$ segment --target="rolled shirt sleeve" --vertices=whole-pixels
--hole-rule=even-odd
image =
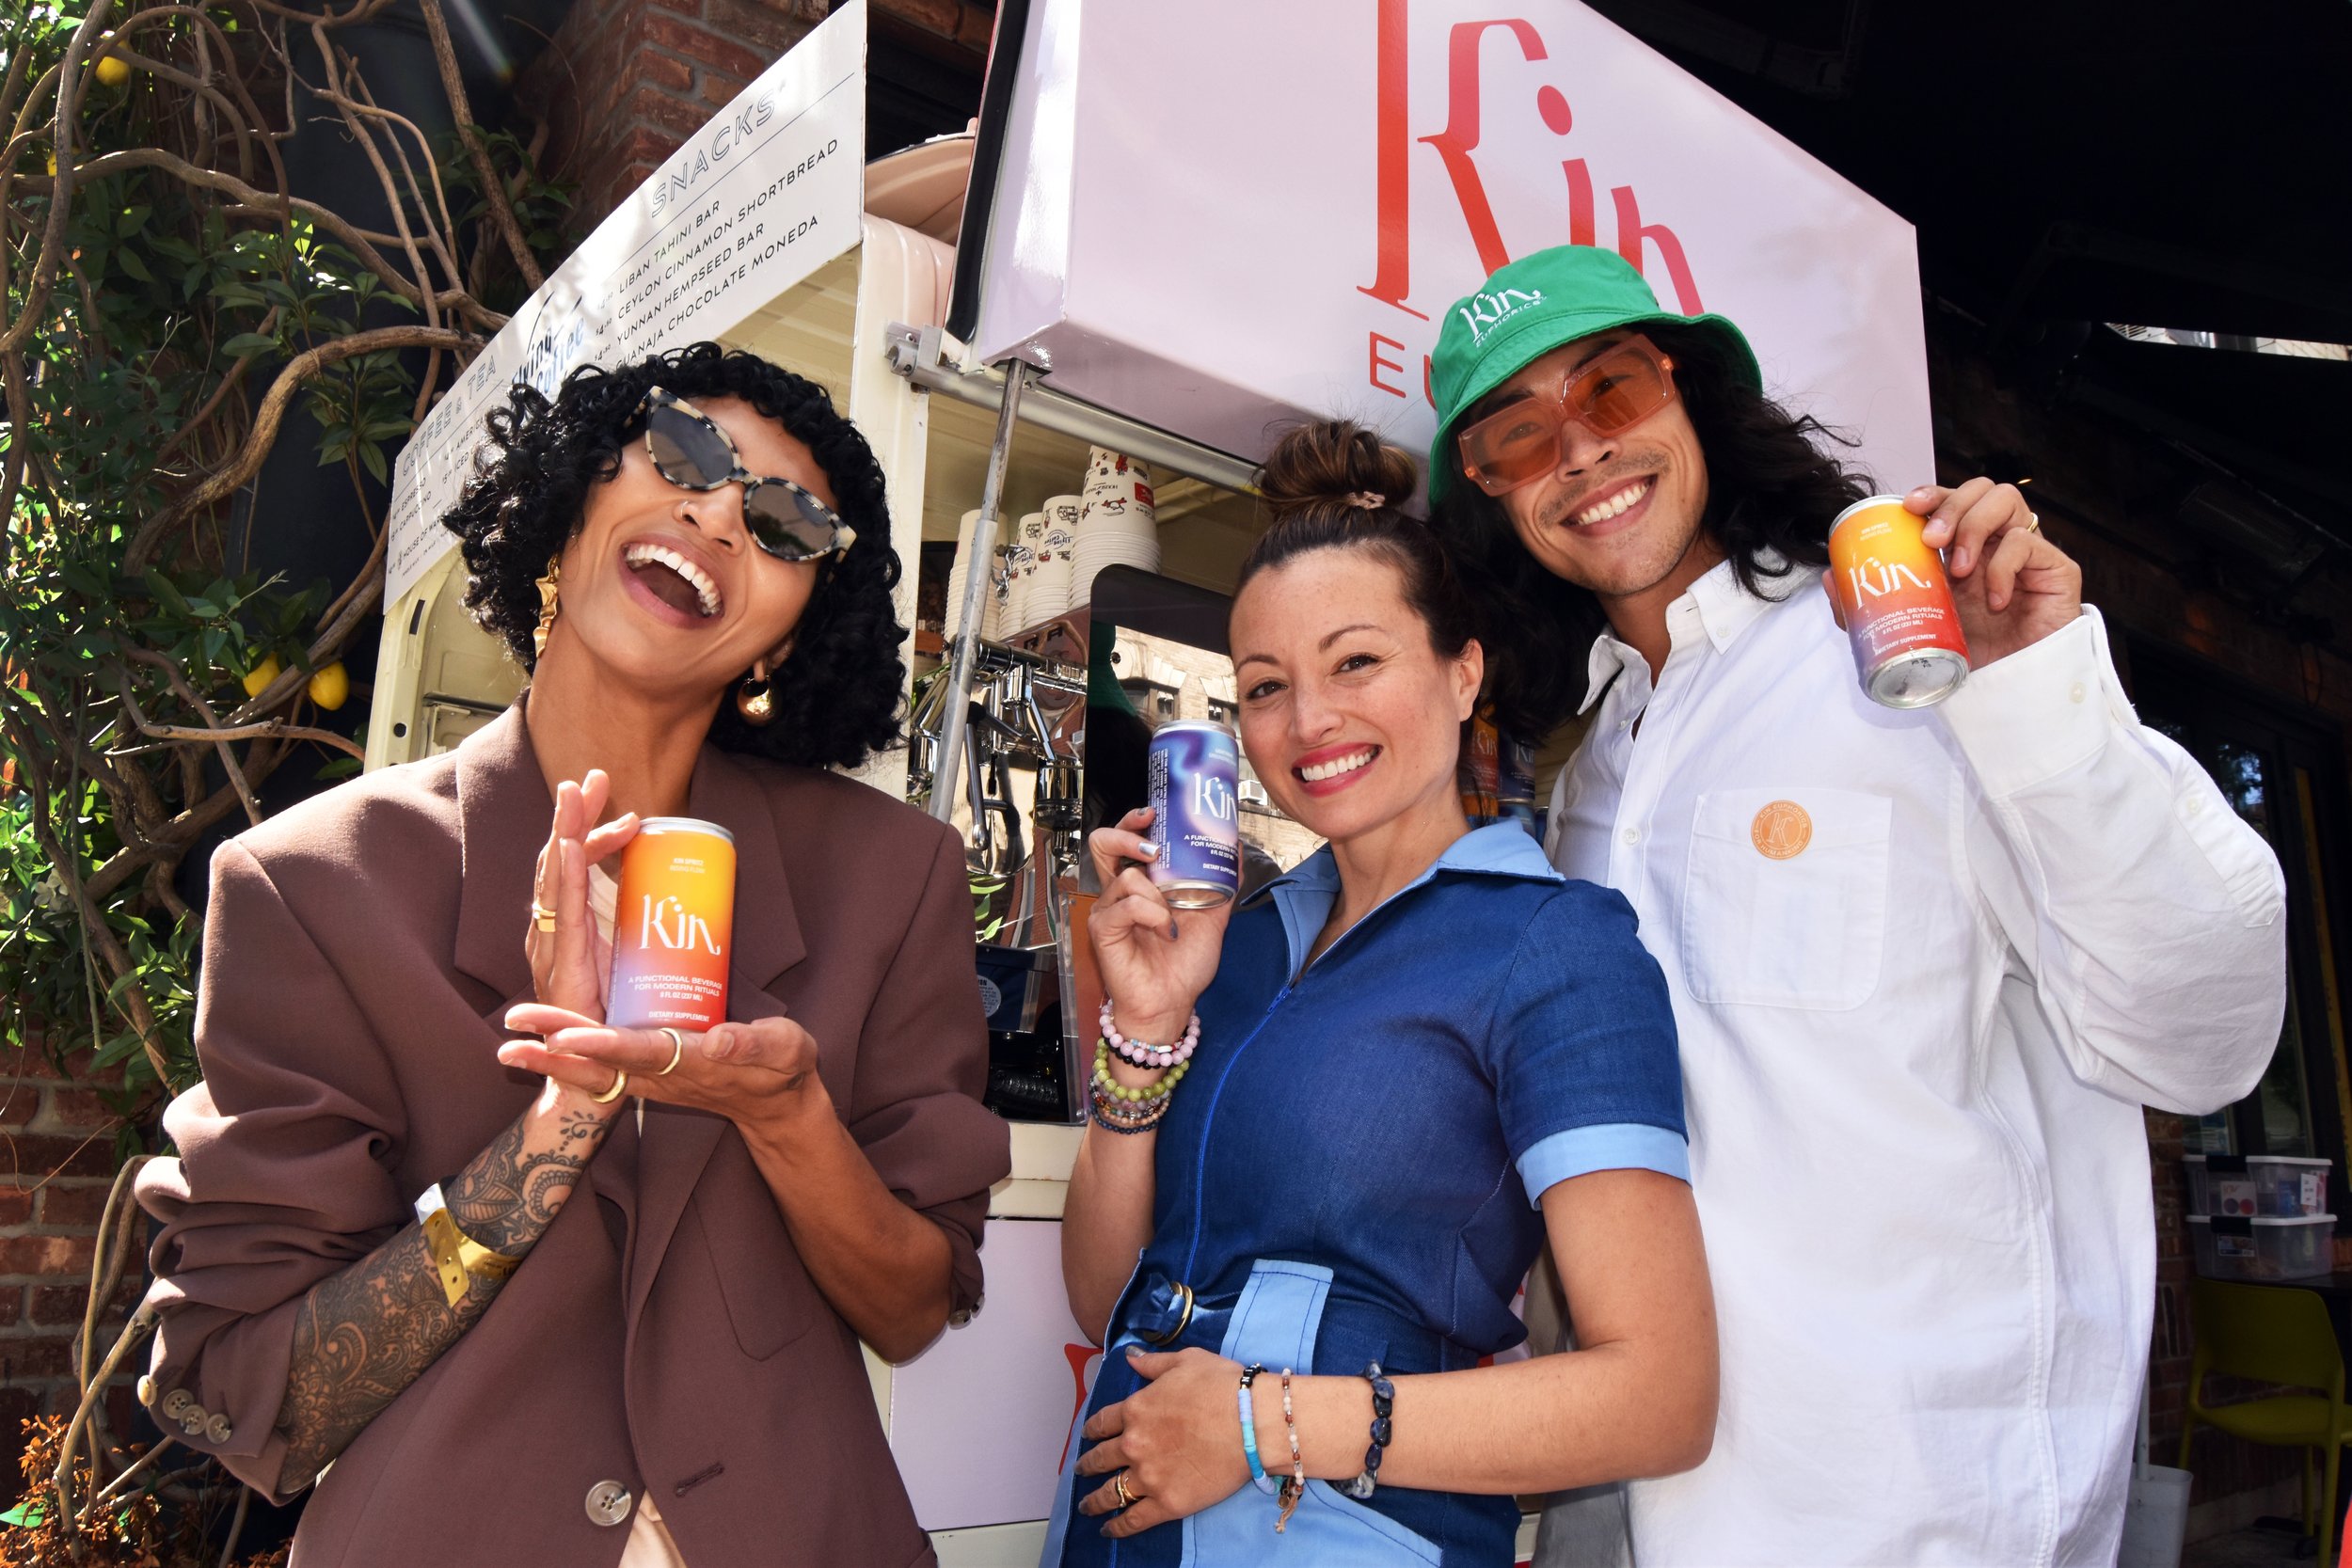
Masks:
[[[1574,880],[1549,898],[1521,937],[1492,1020],[1487,1048],[1506,1139],[1531,1204],[1559,1181],[1602,1169],[1647,1168],[1686,1181],[1690,1176],[1678,1053],[1669,994],[1658,964],[1638,940],[1634,912],[1620,894]]]
[[[977,1309],[983,1297],[979,1247],[990,1189],[1010,1170],[1009,1126],[982,1104],[988,1063],[987,1035],[973,959],[972,904],[962,850],[950,832],[941,829],[939,847],[915,911],[865,1025],[846,1124],[883,1182],[896,1196],[939,1226],[952,1248],[951,1315],[960,1320]]]
[[[204,1080],[176,1099],[164,1117],[179,1157],[153,1160],[136,1179],[137,1200],[162,1225],[150,1258],[156,1279],[148,1298],[160,1316],[151,1366],[156,1418],[168,1434],[219,1459],[241,1480],[280,1503],[312,1479],[280,1477],[286,1443],[275,1425],[286,1390],[300,1300],[315,1284],[366,1256],[408,1219],[408,1207],[379,1157],[400,1135],[399,1096],[360,1007],[250,851],[234,840],[215,851],[195,1034]],[[334,1048],[303,1048],[302,1040],[332,1040]]]

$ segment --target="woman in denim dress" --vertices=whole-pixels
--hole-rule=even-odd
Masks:
[[[1073,1313],[1107,1350],[1067,1463],[1044,1556],[1045,1566],[1509,1564],[1519,1513],[1514,1497],[1687,1469],[1705,1457],[1714,1422],[1717,1343],[1689,1171],[1668,994],[1619,895],[1559,876],[1518,824],[1470,829],[1454,784],[1459,733],[1478,696],[1483,659],[1442,552],[1427,528],[1387,506],[1414,484],[1410,460],[1356,427],[1325,422],[1286,436],[1260,478],[1276,519],[1244,567],[1231,619],[1243,747],[1278,807],[1328,840],[1312,858],[1236,907],[1174,912],[1146,875],[1148,812],[1092,835],[1104,889],[1089,927],[1111,1006],[1110,1053],[1065,1208],[1064,1273]],[[1512,1303],[1545,1245],[1556,1262],[1581,1348],[1564,1355],[1492,1364],[1526,1338]],[[1181,1069],[1157,1065],[1181,1050],[1197,1009],[1197,1045]]]

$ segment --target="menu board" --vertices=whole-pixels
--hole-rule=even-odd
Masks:
[[[439,521],[458,494],[484,436],[484,417],[518,379],[551,396],[570,371],[582,363],[622,364],[665,348],[718,337],[860,241],[865,143],[866,0],[847,0],[669,157],[665,165],[615,210],[521,308],[440,399],[410,438],[396,463],[389,527],[386,606],[390,606],[457,542]]]

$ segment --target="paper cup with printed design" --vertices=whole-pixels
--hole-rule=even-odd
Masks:
[[[1044,517],[1042,512],[1025,515],[1011,530],[1007,554],[1008,590],[1003,613],[1003,634],[1012,636],[1035,621],[1033,594],[1044,532]]]

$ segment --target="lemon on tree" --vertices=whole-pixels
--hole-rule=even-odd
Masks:
[[[310,700],[323,710],[331,711],[340,709],[347,702],[350,687],[348,674],[343,664],[339,660],[320,668],[312,674],[307,689]]]
[[[273,653],[253,668],[243,677],[242,686],[248,697],[257,697],[276,680],[282,672],[282,667],[278,657]]]
[[[101,85],[109,87],[119,87],[131,78],[132,69],[128,62],[115,55],[109,55],[99,59],[95,66],[95,77]]]

